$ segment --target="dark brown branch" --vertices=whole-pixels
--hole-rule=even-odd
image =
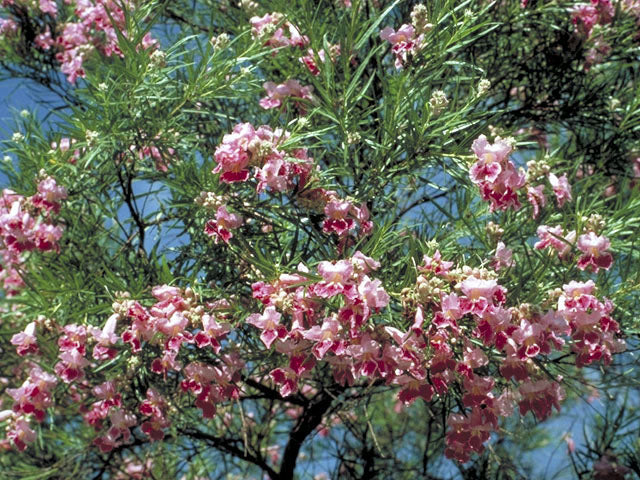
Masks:
[[[272,479],[283,480],[292,480],[294,475],[298,455],[304,441],[322,421],[325,414],[330,408],[337,395],[339,395],[344,388],[338,385],[335,385],[324,390],[314,397],[304,409],[296,424],[290,433],[288,442],[285,448],[280,468],[280,474],[276,477],[271,477]]]
[[[143,221],[140,214],[137,209],[135,203],[135,197],[133,193],[132,180],[132,176],[128,171],[126,179],[122,176],[121,170],[118,168],[116,171],[119,182],[123,193],[123,197],[128,208],[131,216],[138,229],[137,233],[139,241],[139,250],[138,252],[141,257],[146,257],[146,253],[144,249],[145,233],[146,226]]]

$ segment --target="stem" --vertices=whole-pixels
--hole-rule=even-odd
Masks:
[[[330,407],[336,395],[340,393],[342,387],[336,385],[333,388],[325,390],[318,394],[304,409],[296,424],[290,433],[288,442],[286,446],[280,468],[280,473],[275,477],[270,477],[274,480],[292,480],[294,477],[294,473],[299,452],[305,439],[322,421],[324,415]]]

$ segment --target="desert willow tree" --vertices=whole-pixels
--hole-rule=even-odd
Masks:
[[[26,78],[55,97],[43,124],[29,111],[18,116],[3,145],[5,185],[0,203],[0,245],[2,249],[1,408],[2,478],[271,478],[521,478],[526,475],[527,433],[570,399],[592,394],[608,374],[635,367],[638,295],[639,168],[638,2],[476,1],[439,0],[425,3],[373,1],[264,1],[3,0],[0,24],[0,62],[5,78]],[[621,466],[609,441],[573,462],[582,475],[618,474],[633,468],[633,451]]]

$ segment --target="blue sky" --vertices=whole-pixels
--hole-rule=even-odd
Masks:
[[[14,114],[19,112],[24,109],[36,114],[40,119],[44,118],[47,112],[45,108],[38,106],[38,103],[44,101],[52,101],[57,98],[44,88],[24,79],[8,79],[0,82],[0,140],[5,140],[10,137],[13,132],[13,120]]]

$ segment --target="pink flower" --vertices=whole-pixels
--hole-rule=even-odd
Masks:
[[[366,204],[364,202],[358,207],[353,206],[352,211],[352,215],[354,215],[360,226],[360,234],[363,236],[369,234],[373,228],[373,222],[369,220],[370,216],[370,213]]]
[[[454,293],[449,294],[443,294],[441,301],[441,313],[444,319],[448,321],[454,321],[459,319],[463,316],[460,307],[460,301],[459,297]]]
[[[283,21],[283,15],[279,13],[266,14],[262,17],[254,16],[249,20],[252,26],[252,34],[254,38],[262,37],[267,30],[276,27],[271,37],[265,41],[265,45],[270,46],[274,48],[291,46],[296,47],[304,47],[309,41],[307,37],[302,35],[296,27],[287,21]],[[285,33],[285,29],[288,31]],[[288,37],[285,35],[288,33]]]
[[[260,337],[266,347],[270,348],[274,341],[279,338],[286,338],[288,333],[286,327],[280,324],[281,313],[277,312],[274,306],[268,306],[262,315],[256,313],[251,315],[247,318],[246,322],[262,330]]]
[[[11,19],[6,19],[0,18],[0,35],[9,36],[16,34],[18,30],[18,26],[16,22]]]
[[[315,285],[315,294],[324,298],[329,298],[345,291],[350,285],[350,279],[354,272],[353,265],[347,260],[340,260],[334,264],[330,262],[323,261],[318,264],[318,273],[322,276],[324,281]]]
[[[471,179],[474,183],[479,184],[486,181],[491,182],[495,182],[502,170],[502,163],[505,162],[512,149],[511,145],[506,142],[498,136],[494,144],[489,144],[485,135],[481,135],[472,143],[472,149],[478,159],[470,169],[470,175]]]
[[[387,27],[381,31],[380,35],[381,39],[388,41],[394,45],[401,42],[407,42],[411,40],[415,35],[415,31],[412,25],[404,24],[399,28],[397,32],[391,27]]]
[[[540,207],[544,207],[546,204],[546,198],[544,194],[544,185],[540,185],[536,187],[527,187],[527,197],[533,208],[533,218],[535,219],[539,215]]]
[[[534,243],[534,248],[541,249],[551,247],[557,251],[560,258],[566,257],[571,252],[573,240],[575,242],[576,233],[575,231],[571,231],[566,234],[561,226],[550,227],[545,225],[540,225],[537,230],[537,234],[541,241]]]
[[[497,428],[497,420],[494,414],[487,408],[482,409],[478,407],[474,407],[470,414],[465,415],[454,413],[448,416],[447,423],[449,429],[446,435],[446,443],[445,456],[456,460],[461,463],[469,461],[471,453],[475,452],[479,453],[483,451],[483,444],[489,440],[491,431]]]
[[[503,268],[508,268],[513,265],[512,254],[512,250],[506,247],[504,243],[500,241],[497,245],[493,259],[492,266],[497,272]]]
[[[477,375],[473,375],[471,379],[467,378],[464,379],[464,387],[465,393],[462,399],[463,404],[467,407],[486,405],[490,405],[492,401],[492,396],[491,392],[495,384],[495,380],[490,377],[484,377]]]
[[[35,335],[35,330],[36,326],[35,322],[31,322],[26,326],[24,331],[16,334],[10,340],[11,344],[15,345],[18,355],[23,356],[32,353],[37,353],[38,351],[37,339]]]
[[[272,82],[265,82],[263,86],[267,92],[267,96],[261,99],[259,103],[262,108],[267,109],[277,108],[281,106],[283,100],[289,97],[293,97],[299,99],[312,100],[313,98],[312,94],[313,88],[312,86],[302,86],[298,80],[294,79],[289,79],[284,83],[277,85]],[[297,104],[300,109],[300,104]]]
[[[6,393],[15,400],[12,407],[13,411],[19,414],[33,414],[35,418],[38,422],[42,422],[45,417],[45,411],[51,404],[51,394],[50,390],[56,384],[47,379],[39,380],[35,377],[30,377],[20,388],[12,389],[6,389]]]
[[[517,355],[520,360],[524,361],[528,358],[535,358],[541,351],[540,344],[544,343],[543,331],[544,329],[543,325],[537,323],[533,323],[526,319],[521,319],[520,328],[513,332],[512,337],[520,346],[517,351]]]
[[[180,371],[182,368],[182,364],[177,360],[178,350],[173,348],[167,348],[162,352],[162,356],[153,360],[151,364],[151,371],[157,374],[165,376],[169,370]]]
[[[35,39],[35,44],[40,48],[44,50],[48,50],[56,44],[52,37],[50,28],[51,27],[47,26],[44,33],[38,34]]]
[[[29,424],[26,419],[18,416],[10,426],[10,428],[7,433],[7,439],[11,440],[19,451],[24,451],[28,443],[33,443],[36,439],[36,433],[31,429]]]
[[[28,213],[23,211],[23,206],[21,201],[14,201],[9,211],[5,210],[0,214],[0,229],[4,242],[8,249],[16,253],[33,250],[36,246],[33,238],[36,224],[35,219]]]
[[[214,156],[217,166],[212,172],[213,174],[221,172],[220,181],[227,183],[246,181],[249,176],[249,171],[247,168],[250,157],[250,148],[260,140],[251,124],[246,123],[236,125],[232,133],[224,135],[222,144],[217,147]]]
[[[117,352],[116,350],[109,347],[117,342],[119,338],[115,333],[117,322],[119,315],[117,314],[111,314],[102,330],[95,327],[89,327],[89,332],[97,343],[93,351],[93,358],[97,360],[104,360],[114,358]]]
[[[339,347],[338,336],[340,329],[340,324],[335,318],[329,317],[324,319],[322,326],[316,325],[303,333],[303,338],[317,342],[314,346],[312,352],[317,359],[321,360],[330,349],[334,350]]]
[[[426,255],[426,253],[423,257],[424,265],[417,268],[420,269],[418,270],[432,272],[436,275],[441,276],[446,276],[450,269],[453,265],[453,262],[447,261],[443,261],[439,250],[436,250],[433,258]]]
[[[576,26],[576,30],[578,31],[586,37],[589,37],[593,28],[598,23],[598,14],[597,10],[593,5],[579,4],[572,9],[572,21]]]
[[[325,63],[326,59],[325,51],[321,50],[316,52],[312,49],[308,49],[307,55],[300,57],[299,61],[305,65],[311,74],[315,76],[319,75],[320,71],[317,64],[316,59],[316,54],[321,63]],[[336,57],[340,54],[340,45],[334,45],[330,47],[330,57],[332,62],[335,62]]]
[[[209,220],[205,227],[205,233],[213,238],[216,243],[219,238],[222,239],[225,243],[229,243],[229,241],[233,236],[230,230],[240,227],[243,223],[243,219],[238,215],[229,213],[225,205],[221,205],[217,210],[215,220]]]
[[[216,353],[219,353],[221,347],[218,339],[226,335],[231,329],[230,325],[227,323],[218,323],[213,315],[206,314],[202,316],[202,323],[203,327],[201,331],[197,333],[194,339],[198,347],[201,348],[210,345]]]
[[[511,207],[516,210],[521,206],[517,196],[517,190],[524,186],[525,182],[525,173],[516,171],[513,162],[508,161],[501,173],[493,184],[485,182],[481,186],[481,195],[483,199],[490,202],[490,211],[495,211],[496,209],[505,210]]]
[[[214,367],[211,365],[198,362],[193,362],[185,367],[184,372],[185,379],[181,383],[181,388],[185,391],[190,391],[196,394],[199,394],[205,386],[216,380],[217,374]]]
[[[84,367],[88,366],[89,362],[85,359],[83,354],[79,351],[75,349],[72,349],[67,351],[63,351],[58,357],[62,360],[55,365],[55,373],[66,383],[70,383],[84,377]]]
[[[565,174],[558,178],[557,176],[552,173],[548,173],[548,179],[551,185],[557,200],[558,207],[562,207],[566,201],[572,201],[571,191],[571,187],[568,182],[566,174]]]
[[[52,250],[59,251],[58,242],[62,236],[63,231],[60,226],[43,223],[39,223],[33,231],[34,242],[37,249],[41,251],[50,251]]]
[[[519,388],[522,399],[519,403],[519,407],[521,415],[525,414],[529,411],[533,412],[539,421],[546,419],[552,413],[552,407],[555,407],[557,411],[560,411],[560,402],[565,399],[566,395],[560,384],[554,381],[546,380],[533,381],[527,380]]]
[[[369,377],[382,376],[386,370],[386,363],[380,358],[380,344],[367,333],[360,336],[360,343],[349,346],[347,350],[354,359],[353,370],[354,377],[363,376]]]
[[[525,176],[522,171],[518,171],[513,163],[507,158],[512,149],[509,143],[498,137],[493,145],[488,144],[485,136],[481,135],[473,142],[472,149],[479,160],[470,168],[470,177],[478,186],[483,199],[490,202],[490,212],[496,209],[505,210],[511,207],[517,210],[520,206],[516,191],[525,185]]]
[[[152,294],[159,302],[166,301],[170,301],[177,298],[181,298],[182,292],[180,288],[174,286],[164,285],[160,285],[152,287]]]
[[[323,231],[328,234],[334,232],[340,236],[344,235],[350,230],[355,227],[355,223],[353,219],[348,217],[353,205],[348,201],[335,198],[329,201],[324,208],[324,212],[327,218],[323,221]]]
[[[298,374],[289,367],[277,368],[271,371],[269,375],[271,377],[275,384],[280,386],[279,392],[282,397],[287,397],[297,392],[298,388]]]
[[[473,369],[479,368],[488,364],[489,362],[488,358],[485,354],[481,348],[476,347],[472,347],[471,344],[467,344],[464,349],[463,358],[463,363]]]
[[[141,424],[141,429],[145,434],[149,436],[151,441],[163,440],[164,436],[163,429],[169,426],[169,422],[165,416],[165,411],[167,407],[167,403],[163,396],[154,389],[148,388],[146,395],[147,397],[140,406],[140,411],[143,415],[152,417]]]
[[[371,280],[368,276],[364,275],[358,286],[358,291],[369,307],[378,310],[385,307],[389,302],[389,296],[381,285],[382,282],[379,279]]]
[[[398,69],[402,69],[407,60],[409,55],[415,55],[422,47],[424,37],[422,34],[416,37],[413,25],[404,24],[396,32],[392,27],[387,27],[380,32],[381,39],[389,42],[392,46],[392,51],[396,57],[395,66]]]
[[[56,2],[52,0],[39,0],[39,5],[40,9],[43,13],[47,13],[51,15],[54,19],[57,15],[57,9]]]
[[[600,268],[607,270],[610,268],[613,262],[613,258],[611,254],[606,251],[610,248],[610,241],[604,236],[599,236],[592,232],[587,233],[578,237],[577,248],[584,253],[578,260],[578,266],[582,271],[589,267],[593,272],[597,273]]]
[[[177,337],[181,337],[181,335],[189,324],[189,318],[181,311],[175,311],[170,307],[168,307],[167,316],[156,316],[154,328],[170,338]],[[152,308],[152,313],[157,313],[153,310]]]
[[[117,388],[115,381],[111,380],[102,383],[98,385],[92,389],[92,393],[98,398],[107,400],[109,404],[118,405],[121,403],[121,395],[118,393]]]
[[[420,397],[427,402],[430,402],[435,392],[433,387],[424,379],[417,379],[409,375],[401,375],[395,379],[394,383],[400,385],[401,389],[398,393],[398,400],[404,403],[405,406],[409,406]]]
[[[288,190],[291,183],[291,164],[284,159],[284,155],[274,154],[270,155],[261,169],[256,169],[256,177],[259,181],[256,191],[260,194],[267,186],[273,191],[280,192]]]
[[[356,253],[352,255],[351,261],[354,266],[356,272],[365,274],[370,273],[371,270],[377,270],[382,265],[377,261],[361,253],[360,251],[356,251]]]
[[[565,433],[562,438],[566,442],[567,446],[567,451],[570,455],[571,454],[575,452],[576,448],[575,442],[571,436],[571,434]]]
[[[462,281],[460,285],[462,292],[466,295],[465,304],[463,311],[475,313],[481,315],[489,308],[493,306],[495,301],[503,304],[505,291],[504,288],[498,285],[496,280],[489,280],[481,279],[471,276]]]
[[[600,360],[605,364],[610,363],[612,354],[624,351],[626,346],[624,341],[614,336],[620,330],[617,322],[611,318],[610,314],[614,307],[613,303],[607,299],[602,302],[592,295],[595,288],[593,281],[582,283],[573,281],[563,287],[565,294],[558,299],[558,313],[570,324],[572,341],[571,348],[576,355],[576,366],[581,367]]]
[[[58,345],[61,351],[77,350],[84,354],[87,332],[85,326],[74,324],[68,324],[63,329],[63,333],[58,340]]]
[[[596,25],[604,25],[610,23],[613,19],[615,12],[615,8],[610,0],[591,0],[591,5],[581,4],[577,5],[571,10],[573,22],[576,26],[577,31],[586,37],[590,37],[592,29]]]

